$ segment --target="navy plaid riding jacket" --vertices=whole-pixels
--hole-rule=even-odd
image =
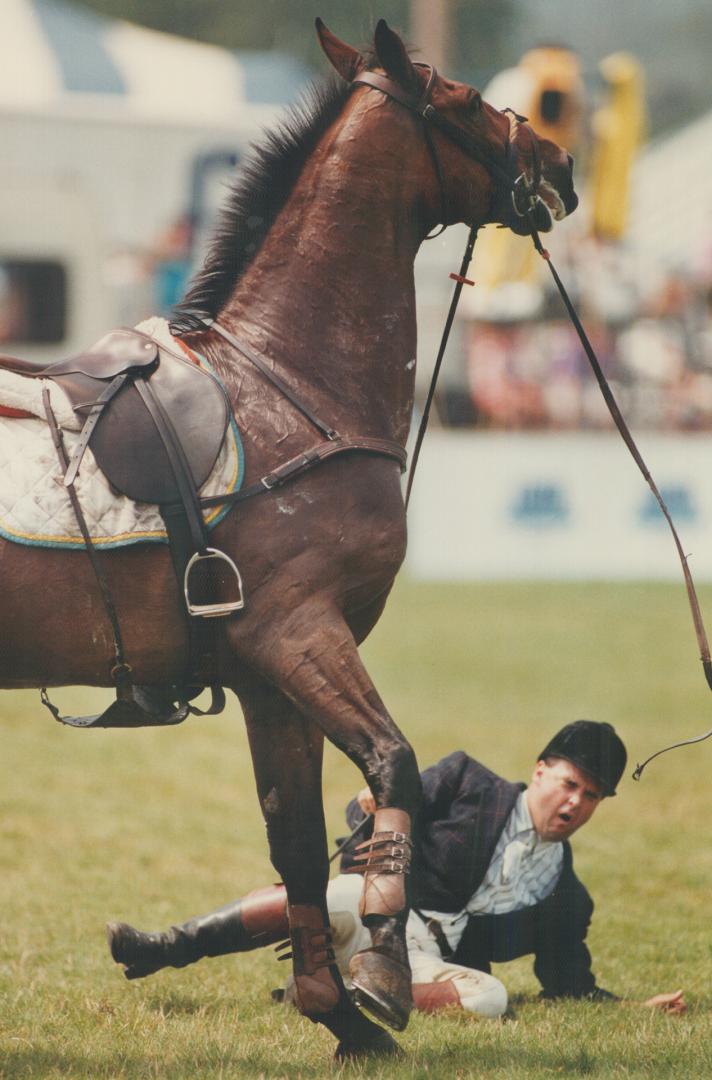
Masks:
[[[423,798],[413,829],[414,850],[410,889],[412,907],[453,914],[462,911],[484,878],[501,833],[519,795],[527,785],[507,781],[461,751],[455,751],[422,773]],[[535,970],[546,996],[613,997],[596,986],[585,938],[594,907],[590,896],[573,871],[571,846],[565,841],[563,869],[552,893],[537,905],[504,915],[471,916],[455,955],[456,962],[482,970],[489,970],[490,961],[503,961],[534,952]],[[351,866],[354,847],[372,834],[371,822],[343,851],[341,866],[343,872]],[[352,830],[364,816],[355,798],[349,804],[345,815]]]

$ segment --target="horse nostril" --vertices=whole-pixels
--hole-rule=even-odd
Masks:
[[[571,154],[567,153],[567,160],[569,168],[571,175],[573,175],[574,165],[574,159]]]

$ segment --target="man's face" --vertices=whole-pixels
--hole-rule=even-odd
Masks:
[[[591,777],[569,761],[559,758],[550,758],[548,763],[542,760],[537,762],[526,796],[533,824],[540,838],[547,841],[562,841],[568,839],[572,834],[589,820],[603,796],[600,785]]]

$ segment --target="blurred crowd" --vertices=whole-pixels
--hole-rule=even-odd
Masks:
[[[635,267],[626,265],[619,253],[602,253],[599,247],[596,258],[566,267],[564,275],[592,344],[624,416],[632,428],[667,431],[712,431],[712,273],[689,275],[679,272],[647,277],[645,292],[639,286]],[[497,429],[597,429],[611,425],[609,413],[577,336],[557,296],[546,291],[535,314],[502,315],[495,321],[468,320],[464,332],[466,404],[461,399],[454,408],[446,407],[445,423]]]

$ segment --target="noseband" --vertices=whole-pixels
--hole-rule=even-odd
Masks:
[[[440,192],[442,227],[428,238],[439,235],[447,226],[447,201],[442,171],[430,129],[435,128],[457,145],[470,157],[485,167],[495,184],[495,193],[498,216],[508,225],[511,212],[519,219],[525,219],[535,208],[539,198],[537,193],[541,177],[541,161],[537,137],[524,117],[509,109],[503,111],[509,115],[510,127],[505,147],[503,164],[492,154],[436,109],[429,100],[437,75],[436,69],[430,64],[416,62],[415,66],[427,71],[427,80],[420,94],[411,94],[388,76],[369,71],[357,74],[350,85],[366,85],[379,91],[409,110],[423,122],[423,132],[438,181]],[[531,162],[531,177],[525,172],[518,173],[516,154],[517,135],[521,131],[525,131],[529,142],[529,155]]]

